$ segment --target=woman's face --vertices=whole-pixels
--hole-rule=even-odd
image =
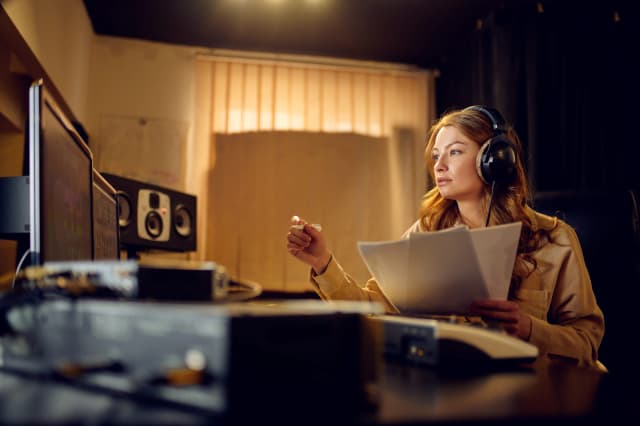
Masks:
[[[478,175],[476,169],[476,158],[480,148],[477,143],[467,137],[454,126],[445,126],[438,131],[431,154],[434,162],[434,173],[439,191],[442,197],[458,201],[481,201],[483,194],[484,184]]]

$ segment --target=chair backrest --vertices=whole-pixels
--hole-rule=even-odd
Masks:
[[[542,213],[559,217],[575,229],[580,241],[597,300],[605,315],[605,336],[599,351],[599,357],[611,371],[628,362],[634,362],[629,350],[629,321],[635,319],[632,314],[640,308],[640,301],[637,296],[640,283],[640,237],[637,192],[632,190],[582,192],[574,191],[540,192],[535,195],[533,205],[534,209]]]

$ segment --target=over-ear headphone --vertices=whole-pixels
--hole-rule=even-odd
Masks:
[[[486,184],[491,185],[494,183],[499,186],[505,186],[511,183],[516,175],[516,151],[514,146],[508,138],[503,116],[495,109],[479,105],[473,105],[464,109],[467,110],[474,110],[482,113],[490,120],[493,133],[493,136],[482,145],[476,159],[476,167],[478,174]]]

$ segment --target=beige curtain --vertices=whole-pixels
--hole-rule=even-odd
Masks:
[[[348,264],[359,279],[366,279],[368,274],[357,253],[356,240],[395,239],[415,218],[420,199],[426,187],[423,154],[425,133],[434,116],[433,72],[402,66],[353,61],[302,58],[207,56],[196,62],[197,113],[193,146],[189,147],[187,180],[198,196],[198,258],[214,260],[224,265],[238,278],[258,281],[267,289],[306,290],[306,268],[286,255],[284,239],[290,215],[298,214],[323,223],[334,252],[341,251],[341,262]]]
[[[394,126],[413,127],[424,123],[427,82],[430,73],[423,71],[407,71],[401,68],[380,70],[342,66],[313,65],[290,63],[271,63],[227,58],[209,61],[212,82],[210,95],[212,99],[211,120],[212,130],[217,133],[231,133],[272,130],[302,130],[316,132],[350,132],[377,137],[390,135]]]

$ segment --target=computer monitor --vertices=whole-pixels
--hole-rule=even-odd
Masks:
[[[97,260],[116,260],[120,258],[119,245],[118,204],[115,189],[97,170],[93,169],[93,258]]]
[[[92,191],[93,163],[92,154],[67,117],[57,105],[41,80],[31,84],[29,91],[28,139],[27,145],[29,162],[28,174],[30,181],[29,189],[30,219],[29,246],[32,265],[38,265],[49,261],[72,260],[92,260],[93,241],[92,216]]]

